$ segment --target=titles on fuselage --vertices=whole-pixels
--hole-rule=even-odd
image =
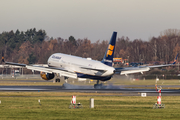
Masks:
[[[61,57],[53,55],[52,58],[57,59],[61,59]]]

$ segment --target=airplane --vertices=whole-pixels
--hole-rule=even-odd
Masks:
[[[114,74],[127,75],[133,73],[137,73],[139,72],[143,74],[143,72],[148,71],[152,68],[158,67],[162,67],[174,65],[176,62],[178,54],[177,55],[174,62],[175,63],[162,65],[147,66],[127,67],[119,68],[115,68],[112,66],[115,47],[116,42],[117,32],[113,32],[113,33],[108,46],[105,53],[102,61],[93,60],[90,58],[84,58],[76,56],[64,54],[62,53],[55,53],[50,56],[47,62],[47,66],[33,65],[19,64],[21,63],[5,62],[5,64],[6,64],[24,67],[31,70],[36,71],[40,71],[40,74],[43,80],[50,80],[56,78],[56,80],[60,82],[60,78],[62,75],[65,79],[65,82],[68,78],[72,78],[80,80],[89,79],[97,80],[97,84],[94,84],[94,88],[98,88],[102,86],[102,84],[99,84],[99,81],[107,81],[111,79]],[[4,61],[4,57],[3,56],[2,61]]]

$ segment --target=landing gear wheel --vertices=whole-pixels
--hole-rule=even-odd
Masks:
[[[58,78],[57,77],[56,82],[60,82],[60,79]]]
[[[68,81],[67,82],[68,78],[69,77],[64,77],[64,80],[66,84]]]
[[[101,89],[102,87],[102,83],[100,84],[94,84],[94,88],[97,89]]]
[[[94,88],[97,89],[101,89],[102,88],[102,84],[103,83],[99,84],[99,80],[97,80],[97,84],[94,84]]]

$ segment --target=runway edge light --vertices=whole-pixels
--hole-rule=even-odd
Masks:
[[[41,99],[38,99],[39,105],[41,105],[40,100]]]

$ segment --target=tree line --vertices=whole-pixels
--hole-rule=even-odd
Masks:
[[[46,64],[49,56],[54,53],[62,53],[84,57],[90,57],[95,60],[102,60],[103,57],[109,42],[109,40],[105,40],[101,41],[99,40],[93,43],[88,38],[80,39],[75,39],[72,35],[68,39],[58,38],[54,39],[47,36],[45,30],[37,30],[35,28],[25,31],[25,32],[17,30],[16,31],[2,32],[0,35],[0,54],[4,53],[5,61],[10,61],[27,64],[42,64],[40,63]],[[180,50],[180,30],[174,29],[169,29],[164,31],[157,37],[153,37],[146,41],[140,40],[142,39],[129,40],[129,38],[124,36],[117,38],[114,57],[120,57],[124,59],[128,59],[130,63],[131,62],[142,62],[147,63],[150,61],[162,61],[168,63],[173,60],[175,56]]]

